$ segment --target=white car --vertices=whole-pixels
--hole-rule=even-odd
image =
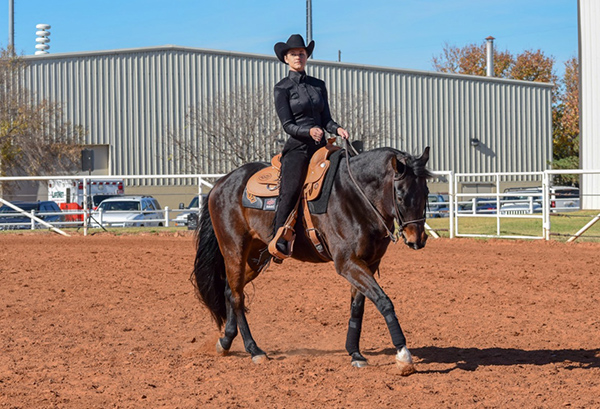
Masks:
[[[552,212],[560,212],[580,210],[580,192],[579,188],[570,186],[554,186],[550,188],[550,207]]]
[[[181,211],[179,213],[173,220],[176,226],[188,226],[188,218],[190,214],[194,213],[198,214],[200,209],[199,196],[194,196],[187,208],[182,202],[179,207]],[[202,202],[207,199],[207,194],[202,194]]]
[[[543,191],[541,187],[531,187],[533,188],[513,189],[506,189],[504,193],[510,193],[510,196],[504,196],[502,199],[501,213],[508,214],[523,214],[542,213],[542,199]],[[549,188],[550,212],[562,212],[579,210],[580,206],[579,188],[567,186],[553,186]]]
[[[101,202],[96,211],[92,212],[91,227],[131,227],[160,226],[164,226],[164,215],[160,205],[156,199],[150,196],[117,196],[105,200]]]

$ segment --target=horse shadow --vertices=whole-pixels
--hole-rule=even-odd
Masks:
[[[583,368],[587,369],[594,368],[600,368],[600,349],[569,349],[547,350],[527,350],[512,348],[467,348],[426,346],[418,348],[411,348],[411,353],[418,359],[417,363],[438,363],[455,364],[455,367],[443,370],[426,370],[421,372],[447,373],[457,369],[468,371],[474,371],[481,366],[546,365],[556,363],[565,364],[563,368],[568,369]],[[373,351],[365,353],[365,355],[377,355],[382,353],[388,355],[396,355],[396,349],[389,348],[379,352]]]

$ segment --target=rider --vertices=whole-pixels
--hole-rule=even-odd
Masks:
[[[279,234],[280,228],[284,226],[289,215],[296,207],[306,175],[310,159],[317,150],[325,145],[324,130],[347,140],[349,133],[333,120],[330,113],[325,83],[321,80],[307,75],[305,71],[307,60],[314,48],[314,40],[306,46],[302,35],[294,34],[284,43],[279,41],[273,48],[279,60],[290,66],[288,75],[275,85],[274,94],[276,111],[285,131],[290,136],[282,149],[279,200],[274,223],[275,228],[274,233],[275,246],[278,252],[287,257],[291,255],[290,243]]]

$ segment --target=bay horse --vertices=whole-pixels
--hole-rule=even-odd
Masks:
[[[351,157],[346,149],[346,160],[341,160],[333,182],[326,213],[312,216],[314,226],[320,234],[338,273],[352,285],[350,316],[346,342],[346,348],[355,367],[367,366],[367,361],[361,353],[359,346],[364,309],[365,297],[372,301],[383,316],[397,352],[395,359],[402,375],[407,375],[415,371],[411,355],[406,346],[406,340],[394,311],[393,303],[376,281],[374,276],[391,240],[397,238],[393,233],[397,224],[405,244],[412,249],[423,248],[428,237],[425,231],[425,218],[428,193],[427,180],[433,176],[425,167],[429,157],[429,146],[417,157],[392,148],[379,148]],[[196,233],[197,252],[191,279],[199,299],[209,310],[220,331],[225,323],[224,335],[217,342],[217,352],[223,355],[227,354],[239,329],[247,352],[251,355],[253,362],[260,363],[268,359],[266,353],[258,347],[251,334],[246,317],[244,288],[264,270],[272,259],[266,248],[273,234],[274,212],[242,207],[242,196],[249,176],[268,165],[256,162],[243,165],[220,179],[211,190],[203,205]],[[306,235],[302,221],[298,220],[292,257],[305,262],[318,263],[325,262]]]

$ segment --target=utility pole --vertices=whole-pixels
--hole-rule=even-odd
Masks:
[[[306,44],[308,45],[312,40],[312,0],[307,0],[306,5]],[[311,54],[310,58],[313,58]]]

